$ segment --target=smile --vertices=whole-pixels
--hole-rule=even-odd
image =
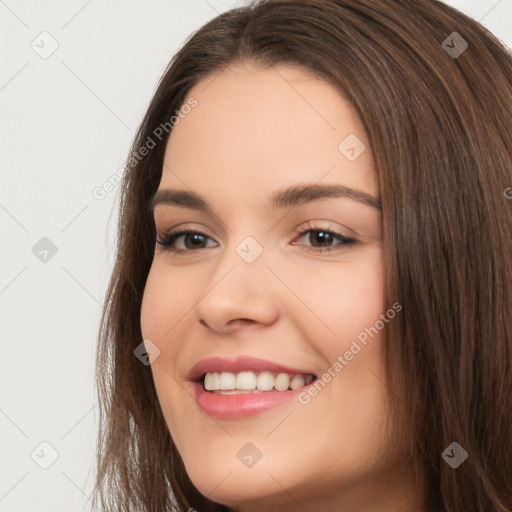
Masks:
[[[235,358],[215,356],[200,361],[191,368],[188,374],[189,383],[192,387],[196,402],[200,410],[209,416],[221,419],[237,419],[244,418],[261,413],[284,404],[293,400],[297,394],[313,383],[317,377],[311,371],[297,367],[293,368],[284,366],[279,363],[252,357],[247,355],[239,355]]]

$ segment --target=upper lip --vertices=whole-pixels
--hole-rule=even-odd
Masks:
[[[268,360],[254,358],[249,356],[239,356],[235,358],[227,358],[218,356],[205,359],[200,361],[192,367],[188,375],[189,380],[194,381],[199,381],[203,375],[209,372],[227,372],[238,373],[242,371],[251,371],[258,372],[267,371],[293,374],[312,375],[317,376],[309,370],[300,369],[288,367],[282,365]]]

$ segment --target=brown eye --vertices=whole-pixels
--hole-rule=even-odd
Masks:
[[[179,253],[189,252],[205,248],[204,243],[209,237],[197,231],[180,231],[176,232],[171,232],[164,235],[161,239],[157,239],[157,243],[161,246],[163,250]],[[182,238],[184,248],[180,248],[175,246],[176,241]]]
[[[346,237],[339,233],[327,229],[317,228],[309,228],[299,232],[299,238],[303,238],[310,241],[311,245],[305,249],[312,252],[319,252],[340,251],[358,242],[354,239]],[[332,245],[337,239],[339,244]],[[303,245],[301,244],[293,244],[296,245]]]

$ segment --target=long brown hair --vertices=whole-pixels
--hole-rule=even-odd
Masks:
[[[160,82],[133,143],[121,189],[117,253],[102,317],[97,356],[97,382],[100,405],[97,477],[93,502],[108,511],[215,511],[229,510],[201,495],[191,483],[168,430],[157,397],[151,371],[134,356],[134,350],[142,341],[139,309],[155,246],[155,226],[147,207],[159,184],[168,132],[155,138],[155,129],[178,113],[193,85],[234,64],[247,63],[268,67],[281,63],[299,65],[332,84],[357,109],[369,139],[381,192],[387,301],[389,305],[398,300],[404,309],[388,326],[387,365],[391,410],[396,421],[396,431],[414,462],[425,512],[512,511],[512,199],[512,54],[504,44],[476,21],[437,0],[263,0],[223,13],[195,32],[171,61]],[[452,442],[457,442],[469,457],[455,470],[441,456]],[[154,144],[149,152],[141,150],[151,138]]]

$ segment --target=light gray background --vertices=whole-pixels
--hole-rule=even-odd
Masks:
[[[0,0],[0,218],[1,242],[0,289],[1,330],[0,443],[0,512],[61,512],[83,511],[88,503],[94,478],[97,408],[93,376],[96,338],[101,308],[113,259],[118,186],[100,201],[93,196],[93,190],[103,185],[126,161],[129,145],[164,67],[188,35],[217,14],[243,2],[212,0],[90,0],[42,1]],[[512,0],[452,0],[448,2],[478,20],[512,48]],[[43,263],[31,250],[42,237],[50,238],[58,252]],[[47,52],[58,42],[57,51],[44,60],[37,52]],[[52,462],[55,450],[59,457],[46,469],[39,467]]]

